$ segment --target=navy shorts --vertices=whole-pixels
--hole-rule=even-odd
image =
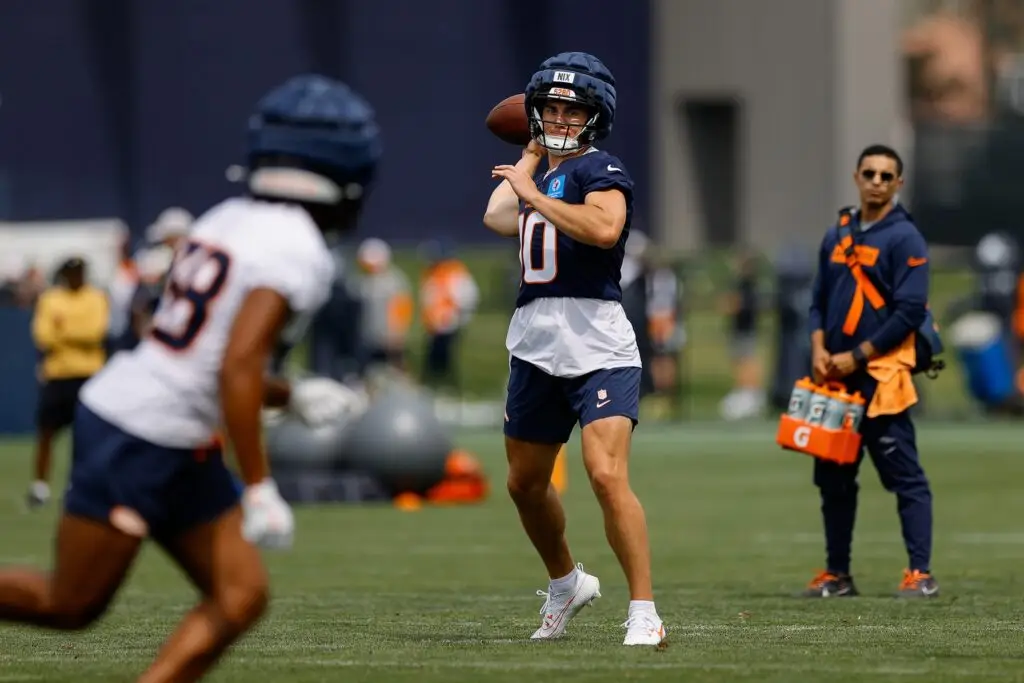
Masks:
[[[238,503],[239,495],[233,476],[225,465],[220,449],[199,450],[162,447],[131,435],[106,421],[79,402],[76,410],[73,432],[72,470],[64,500],[65,511],[72,515],[109,523],[114,509],[126,509],[137,514],[146,522],[150,536],[159,541],[169,541],[194,527],[215,520]]]
[[[598,370],[578,377],[566,378],[552,376],[532,364],[513,356],[510,362],[510,374],[505,412],[504,434],[512,438],[529,442],[555,444],[567,442],[576,423],[583,427],[596,420],[612,416],[624,416],[630,419],[635,427],[638,422],[641,375],[641,367],[623,367]]]

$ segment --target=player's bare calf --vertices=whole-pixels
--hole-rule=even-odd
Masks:
[[[593,490],[603,512],[607,539],[623,570],[628,584],[631,598],[627,621],[623,624],[627,630],[624,645],[657,645],[665,636],[665,628],[655,609],[653,593],[648,529],[644,509],[629,485],[628,464],[633,423],[628,417],[612,416],[587,423],[582,430],[582,447],[584,464]]]
[[[164,544],[165,549],[183,569],[201,593],[203,599],[184,619],[161,650],[156,660],[140,679],[138,683],[165,683],[197,680],[213,663],[217,657],[262,617],[267,607],[269,594],[268,579],[259,551],[242,537],[242,510],[236,507],[219,519],[190,531],[184,535]]]
[[[509,493],[518,511],[523,527],[546,567],[550,580],[548,591],[537,591],[545,599],[540,611],[542,622],[531,639],[555,639],[564,635],[569,622],[582,608],[589,605],[600,596],[600,584],[597,578],[583,572],[582,565],[574,565],[565,536],[565,515],[558,493],[551,484],[551,477],[560,444],[532,443],[506,436],[506,452],[509,465],[508,482]]]
[[[122,583],[137,554],[142,539],[122,532],[106,524],[70,515],[63,515],[58,527],[53,571],[48,574],[36,570],[11,568],[0,572],[0,620],[23,623],[60,630],[78,630],[86,628],[103,615]]]

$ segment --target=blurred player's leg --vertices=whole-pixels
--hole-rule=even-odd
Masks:
[[[185,683],[198,680],[212,667],[223,652],[258,621],[265,611],[268,599],[268,579],[258,550],[242,537],[242,509],[236,506],[215,521],[197,527],[170,541],[163,543],[164,547],[188,575],[203,596],[202,601],[187,615],[163,647],[153,665],[138,679],[138,683]]]
[[[24,569],[9,569],[0,571],[0,620],[17,622],[56,629],[71,630],[85,628],[103,614],[125,577],[138,551],[142,539],[118,530],[106,524],[65,514],[60,521],[57,537],[54,569],[50,574]]]

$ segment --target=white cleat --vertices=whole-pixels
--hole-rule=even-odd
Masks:
[[[627,646],[643,645],[655,646],[664,641],[667,636],[667,631],[661,619],[656,613],[648,612],[639,612],[628,618],[622,625],[627,631],[623,644]]]
[[[601,597],[600,588],[600,583],[597,577],[585,573],[581,564],[577,564],[578,576],[574,588],[559,594],[548,593],[537,590],[537,594],[544,597],[545,601],[540,611],[542,618],[542,623],[539,629],[532,635],[530,639],[556,639],[563,636],[569,621],[584,607],[591,604],[594,599]]]

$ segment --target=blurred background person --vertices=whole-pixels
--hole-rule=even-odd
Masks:
[[[108,327],[109,309],[107,297],[103,291],[88,284],[86,280],[86,265],[82,258],[70,258],[57,269],[54,285],[41,294],[35,309],[32,322],[32,335],[41,357],[39,369],[40,390],[37,414],[36,448],[34,462],[34,479],[27,494],[29,507],[38,507],[50,499],[50,479],[53,439],[58,432],[72,423],[79,391],[86,380],[102,368],[106,359],[104,344]]]
[[[360,274],[347,244],[337,244],[332,247],[335,264],[334,280],[329,301],[317,312],[312,322],[308,338],[309,350],[309,368],[314,374],[344,383],[357,382],[361,375],[362,308],[363,304],[360,291]]]
[[[120,350],[133,349],[149,333],[152,318],[156,311],[172,266],[174,254],[167,248],[156,247],[141,250],[135,257],[136,285],[128,305],[128,326],[124,333]]]
[[[620,285],[622,289],[622,305],[627,318],[633,327],[642,364],[641,372],[640,391],[641,399],[654,391],[651,363],[653,352],[649,323],[649,262],[647,256],[650,241],[646,234],[640,231],[632,230],[629,235],[625,247],[625,254],[621,270]]]
[[[150,247],[162,246],[175,251],[190,231],[195,219],[193,215],[185,209],[180,207],[169,207],[161,212],[157,218],[146,230],[146,241]]]
[[[426,244],[428,264],[422,276],[420,290],[421,314],[426,337],[426,350],[423,369],[423,379],[426,384],[459,388],[459,379],[456,364],[457,345],[463,329],[468,325],[479,302],[479,290],[476,282],[466,265],[455,255],[452,247],[447,240],[437,240]]]
[[[758,260],[754,254],[744,250],[737,258],[732,289],[725,298],[723,307],[730,324],[730,336],[729,349],[733,380],[733,388],[720,404],[720,413],[727,421],[759,416],[764,409],[766,401],[762,384],[762,372],[758,343],[758,325],[761,308],[758,287]]]
[[[119,258],[113,275],[107,289],[110,312],[107,338],[108,354],[112,354],[123,347],[128,341],[126,337],[129,331],[131,303],[139,283],[139,279],[133,249],[131,233],[126,229],[120,239],[118,254]]]
[[[408,337],[414,313],[414,302],[408,278],[392,261],[392,252],[387,242],[378,238],[368,238],[361,243],[357,252],[357,261],[361,272],[359,292],[361,297],[362,321],[360,328],[361,338],[362,369],[364,373],[375,366],[385,366],[398,370],[405,370]]]

